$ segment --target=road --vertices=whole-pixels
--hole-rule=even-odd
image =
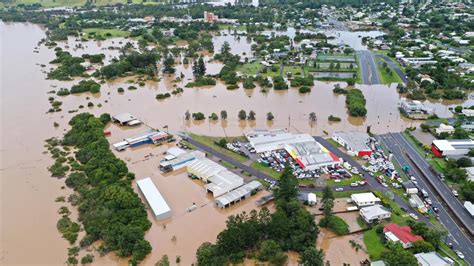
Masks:
[[[449,233],[446,242],[453,243],[453,248],[461,251],[465,256],[465,260],[471,266],[474,262],[474,249],[472,241],[456,223],[452,217],[452,213],[443,200],[435,194],[432,186],[428,185],[427,181],[422,174],[409,159],[404,153],[407,152],[422,164],[421,160],[427,165],[426,169],[423,169],[423,172],[435,180],[441,181],[429,170],[429,166],[427,163],[413,148],[404,138],[400,133],[380,135],[379,137],[381,141],[392,153],[397,162],[401,165],[409,165],[411,170],[410,172],[417,180],[419,186],[427,191],[433,202],[433,206],[438,208],[439,221],[445,226]],[[454,201],[458,202],[457,198],[447,203],[451,205]],[[465,213],[465,211],[461,208],[460,212]],[[448,191],[452,195],[451,191]]]
[[[357,52],[359,63],[360,71],[362,78],[362,84],[372,85],[379,84],[381,83],[379,75],[377,69],[377,64],[376,64],[374,56],[372,52],[367,50],[359,50],[355,52]]]
[[[402,70],[400,69],[399,65],[394,62],[393,61],[392,59],[385,55],[379,54],[377,54],[376,57],[378,57],[384,60],[398,75],[401,78],[402,82],[406,84],[408,81],[407,77],[406,76]]]

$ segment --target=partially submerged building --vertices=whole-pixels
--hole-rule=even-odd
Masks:
[[[136,147],[147,144],[153,144],[157,145],[169,140],[172,138],[168,133],[161,131],[154,131],[150,132],[146,132],[132,137],[124,138],[123,141],[116,143],[112,144],[113,148],[119,151],[125,150],[126,148],[131,147]]]
[[[159,167],[161,171],[165,172],[169,172],[178,170],[187,167],[190,163],[196,159],[203,158],[205,158],[206,154],[201,151],[197,150],[194,151],[181,153],[175,152],[174,151],[174,155],[165,155],[165,159],[160,162],[160,166]],[[166,152],[168,153],[171,149]]]
[[[132,126],[141,125],[139,124],[143,123],[134,116],[128,113],[123,113],[121,114],[115,115],[111,117],[112,121],[112,122],[120,124],[122,126]]]
[[[408,116],[409,118],[416,119],[425,119],[427,118],[435,112],[430,108],[425,107],[423,103],[420,101],[413,101],[403,98],[400,104],[400,108],[401,112]]]
[[[223,195],[216,198],[214,202],[217,207],[224,209],[249,197],[254,193],[262,189],[262,185],[260,182],[256,181],[252,181],[242,186],[224,194]]]
[[[207,192],[212,193],[214,197],[218,197],[239,187],[244,185],[243,178],[234,173],[230,171],[226,168],[209,159],[205,158],[200,158],[192,161],[187,167],[188,174],[192,177],[198,178],[202,180],[206,183],[205,187]]]
[[[333,134],[332,139],[338,143],[346,149],[350,155],[362,157],[363,156],[369,156],[372,154],[372,150],[370,146],[372,139],[367,133],[363,132],[349,131],[351,132],[342,132],[340,131]]]
[[[163,197],[154,184],[150,177],[148,177],[137,181],[137,185],[140,191],[146,200],[156,219],[160,220],[170,218],[171,216],[171,210]]]

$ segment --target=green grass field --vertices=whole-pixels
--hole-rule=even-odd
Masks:
[[[259,70],[260,70],[262,66],[261,66],[259,61],[255,61],[257,62],[250,63],[246,63],[237,67],[236,71],[242,74],[243,75],[247,75],[252,76],[256,75]]]
[[[375,228],[372,228],[364,233],[363,238],[365,246],[370,258],[372,261],[379,260],[383,252],[388,251],[388,249],[381,243],[379,235],[376,232]]]
[[[131,34],[127,31],[123,31],[118,29],[114,29],[94,28],[85,28],[87,29],[83,29],[83,33],[85,33],[85,38],[89,38],[89,36],[92,36],[91,38],[93,39],[93,35],[89,35],[92,33],[95,33],[95,35],[100,35],[105,38],[110,38],[127,37]]]
[[[392,68],[388,66],[389,70],[390,68],[390,73],[386,71],[385,70],[382,65],[382,60],[380,59],[378,60],[377,61],[377,70],[381,79],[381,83],[383,84],[400,83],[402,82],[400,77]]]
[[[326,184],[330,186],[347,186],[357,181],[361,181],[362,179],[360,175],[353,175],[352,178],[348,179],[343,179],[339,182],[335,182],[335,180],[334,179],[330,179],[326,180]]]
[[[268,175],[273,178],[278,179],[280,178],[281,173],[280,173],[273,169],[257,162],[252,162],[251,167],[259,171]]]

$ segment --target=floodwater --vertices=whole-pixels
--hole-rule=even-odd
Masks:
[[[46,80],[43,71],[53,67],[48,64],[54,57],[54,50],[41,46],[33,52],[39,40],[45,37],[44,29],[36,25],[21,23],[0,23],[1,134],[0,153],[1,224],[0,265],[32,264],[51,265],[62,265],[66,258],[68,244],[56,230],[57,210],[62,204],[54,202],[56,197],[70,195],[70,191],[62,188],[64,181],[51,178],[46,168],[52,163],[48,155],[44,153],[44,140],[54,136],[61,136],[68,128],[67,123],[75,113],[67,113],[72,110],[86,111],[97,115],[106,112],[113,114],[128,112],[135,115],[151,127],[158,128],[168,125],[170,132],[187,131],[215,136],[236,136],[254,128],[287,128],[292,132],[303,132],[320,135],[340,130],[365,130],[369,124],[374,132],[398,131],[411,125],[411,121],[401,118],[397,109],[399,100],[395,87],[359,85],[367,100],[368,114],[366,118],[350,118],[346,112],[344,96],[333,95],[332,90],[335,83],[315,82],[311,93],[302,95],[294,88],[284,91],[271,91],[264,93],[258,88],[250,90],[238,89],[229,92],[222,82],[213,87],[197,88],[184,88],[192,77],[191,65],[186,66],[178,65],[177,72],[185,75],[184,81],[174,81],[176,76],[162,77],[159,82],[148,81],[143,88],[127,81],[135,78],[120,79],[103,84],[100,95],[83,94],[59,97],[47,92],[69,87],[80,80],[66,82]],[[175,215],[165,231],[157,222],[146,235],[157,252],[146,259],[147,264],[153,264],[161,254],[182,256],[183,265],[190,265],[196,246],[206,240],[214,240],[217,233],[225,226],[224,221],[229,214],[252,209],[254,198],[223,215],[213,215],[220,212],[209,204],[194,213],[183,213],[193,199],[202,205],[209,200],[202,192],[201,187],[181,175],[164,177],[157,173],[157,163],[147,165],[133,164],[135,157],[144,156],[145,151],[139,150],[131,155],[129,151],[119,155],[131,157],[126,162],[139,179],[150,175],[168,200]],[[114,39],[100,42],[90,41],[83,45],[84,49],[76,47],[74,39],[61,44],[74,54],[103,52],[107,55],[107,61],[118,54],[118,50],[108,50],[108,46],[120,46],[120,40]],[[202,112],[206,115],[226,109],[230,117],[226,121],[183,121],[185,111]],[[237,114],[240,109],[256,111],[257,120],[253,122],[238,121]],[[155,99],[156,94],[172,91],[176,87],[184,87],[183,94],[159,101]],[[48,114],[50,95],[63,102],[61,112]],[[438,113],[449,116],[449,110],[440,102],[431,103]],[[222,65],[214,62],[208,66],[210,74],[218,72]],[[338,123],[329,123],[326,118],[330,115],[340,116],[342,121]],[[106,264],[117,263],[111,255],[98,260]],[[308,123],[309,112],[316,112],[317,120],[314,124]],[[273,112],[275,119],[271,124],[266,121],[266,112]],[[126,89],[131,84],[137,86],[138,90],[130,91]],[[96,106],[79,109],[80,105],[87,106],[88,101]],[[121,94],[116,91],[120,87],[125,88],[125,92]],[[169,242],[174,234],[177,239],[176,243]],[[53,128],[53,122],[59,123],[59,127]],[[206,220],[201,217],[211,217],[216,220]],[[229,36],[232,48],[236,45]],[[247,40],[242,38],[241,43]]]

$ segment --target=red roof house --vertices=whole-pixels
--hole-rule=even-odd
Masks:
[[[408,248],[412,247],[413,243],[420,240],[424,240],[421,236],[413,234],[410,227],[408,226],[400,226],[396,224],[392,223],[384,226],[384,233],[387,240],[394,242],[398,242],[402,244],[403,248]]]

